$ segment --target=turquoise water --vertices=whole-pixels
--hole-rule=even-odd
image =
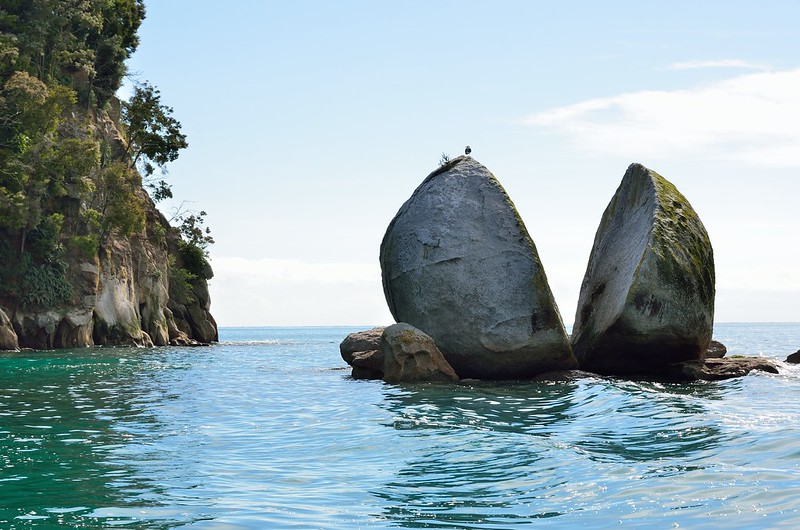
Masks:
[[[717,383],[661,384],[599,378],[559,383],[394,386],[377,381],[351,381],[338,352],[338,342],[353,329],[343,328],[221,329],[221,344],[207,348],[119,349],[103,348],[50,352],[0,354],[0,528],[173,528],[224,529],[257,528],[506,528],[545,526],[570,527],[710,528],[797,527],[800,523],[800,368],[786,366],[780,375],[761,374]],[[735,354],[754,354],[780,359],[800,348],[800,324],[720,324],[714,333]]]

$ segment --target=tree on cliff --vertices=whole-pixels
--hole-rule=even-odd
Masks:
[[[62,83],[70,85],[87,108],[93,100],[102,106],[113,97],[125,73],[125,60],[129,58],[138,45],[137,31],[145,16],[144,0],[6,0],[0,10],[0,61],[6,67],[27,71],[47,84]]]
[[[173,109],[161,103],[160,90],[145,82],[135,86],[133,95],[122,107],[122,117],[127,128],[128,144],[124,157],[132,160],[133,164],[139,168],[148,182],[152,197],[156,201],[172,197],[170,186],[163,180],[149,179],[158,167],[164,175],[164,165],[177,159],[180,151],[188,146],[186,137],[181,131],[181,124],[172,115]]]

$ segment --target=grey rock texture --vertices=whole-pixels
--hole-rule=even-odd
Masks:
[[[429,175],[400,209],[388,228],[381,245],[380,258],[385,296],[396,322],[406,322],[430,335],[461,378],[497,379],[529,378],[545,371],[575,368],[576,364],[563,324],[533,242],[508,195],[488,169],[470,157],[462,156],[452,160]]]
[[[403,323],[398,323],[386,328],[381,339],[381,349],[384,355],[384,381],[393,383],[404,382],[458,381],[459,377],[445,359],[431,337],[410,325]]]
[[[714,309],[715,281],[713,253],[708,235],[698,216],[684,196],[668,180],[639,164],[631,164],[603,216],[598,229],[581,289],[572,338],[572,346],[582,369],[604,374],[656,374],[665,370],[667,364],[699,359],[706,353],[711,339]]]

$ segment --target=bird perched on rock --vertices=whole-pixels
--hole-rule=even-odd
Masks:
[[[465,148],[465,155],[470,155],[470,154],[472,151],[471,147],[468,144]]]

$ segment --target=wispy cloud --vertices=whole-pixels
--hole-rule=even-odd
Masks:
[[[699,60],[683,62],[679,62],[669,65],[668,69],[673,70],[707,69],[718,68],[732,68],[743,69],[766,70],[770,69],[769,65],[749,62],[741,60],[731,59],[724,59],[722,60]]]
[[[762,167],[800,167],[800,82],[800,69],[785,71],[748,74],[686,90],[633,92],[607,98],[593,99],[527,116],[524,123],[561,132],[582,149],[605,154],[646,156],[655,158],[682,155],[701,154],[705,157],[745,162]]]

